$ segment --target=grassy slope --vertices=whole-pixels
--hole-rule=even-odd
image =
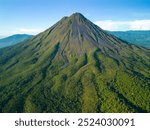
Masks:
[[[47,63],[42,64],[39,60],[37,64],[30,63],[35,69],[30,68],[24,71],[22,67],[22,72],[16,73],[16,76],[1,81],[0,87],[1,91],[0,92],[1,97],[0,107],[2,112],[150,112],[150,107],[149,103],[150,96],[149,81],[147,77],[149,76],[148,71],[145,70],[142,75],[146,77],[142,79],[140,74],[139,76],[132,71],[125,71],[123,63],[118,64],[113,58],[106,57],[103,53],[94,51],[87,55],[82,55],[77,58],[71,58],[68,66],[64,68],[58,67],[63,65],[57,61],[59,57],[61,62],[63,59],[54,54],[57,50],[57,47],[55,46],[49,55],[50,57],[51,64]],[[5,74],[11,75],[11,73],[17,72],[17,70],[9,71]],[[96,52],[97,58],[96,60],[94,53]],[[1,75],[1,79],[6,76]],[[100,62],[96,63],[98,59]],[[40,68],[38,64],[41,64]]]

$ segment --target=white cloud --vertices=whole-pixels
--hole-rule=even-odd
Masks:
[[[142,20],[126,21],[115,21],[109,20],[106,20],[102,21],[97,21],[94,23],[105,30],[115,31],[119,31],[134,30],[150,30],[150,20]]]
[[[21,33],[26,34],[37,34],[43,31],[42,29],[36,29],[26,28],[22,28],[18,30],[18,33],[20,33],[23,34]]]

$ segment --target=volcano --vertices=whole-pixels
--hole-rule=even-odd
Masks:
[[[70,16],[63,18],[50,28],[26,41],[10,47],[0,49],[0,112],[98,112],[96,113],[105,112],[150,112],[150,50],[145,48],[130,44],[110,34],[94,24],[79,13],[75,13]]]

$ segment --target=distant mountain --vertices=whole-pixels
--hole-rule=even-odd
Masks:
[[[1,48],[9,46],[16,44],[20,42],[22,42],[26,40],[31,38],[32,36],[33,35],[21,34],[15,34],[17,35],[13,35],[5,38],[0,39],[0,48]]]
[[[0,112],[150,112],[150,49],[130,44],[110,34],[94,24],[80,13],[76,13],[70,16],[62,18],[61,20],[54,25],[43,32],[35,36],[28,40],[10,47],[0,49]]]
[[[111,31],[110,33],[116,36],[117,37],[127,41],[130,43],[131,43],[145,47],[150,48],[150,31]]]

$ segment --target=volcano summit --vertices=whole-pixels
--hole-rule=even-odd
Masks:
[[[129,44],[125,41],[119,39],[100,28],[87,19],[80,13],[75,13],[69,17],[65,17],[45,31],[24,42],[18,44],[7,48],[0,49],[0,112],[150,112],[150,50],[145,48]]]

